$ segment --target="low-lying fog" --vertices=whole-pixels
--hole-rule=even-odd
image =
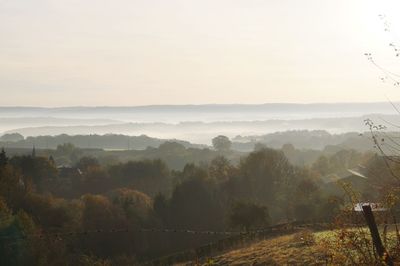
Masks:
[[[164,106],[116,107],[79,107],[57,108],[0,107],[0,136],[4,133],[17,132],[25,136],[53,135],[64,134],[105,134],[110,133],[132,135],[140,135],[144,134],[152,137],[168,139],[176,138],[189,141],[194,143],[209,144],[212,138],[220,134],[230,137],[259,135],[279,131],[302,129],[316,130],[321,129],[333,133],[340,133],[352,131],[361,132],[368,130],[363,120],[370,118],[389,127],[391,123],[400,125],[400,120],[390,103],[340,103],[336,104],[274,104],[252,105],[198,105]]]

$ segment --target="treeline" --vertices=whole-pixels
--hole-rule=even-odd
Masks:
[[[350,132],[339,134],[332,134],[324,130],[290,130],[288,131],[278,132],[257,136],[238,136],[232,139],[233,143],[233,149],[241,151],[251,151],[256,143],[261,143],[272,148],[279,148],[288,143],[290,143],[298,149],[321,150],[329,149],[329,147],[336,146],[340,149],[354,149],[360,151],[367,151],[372,150],[371,138],[368,133],[361,134],[357,132]]]
[[[57,165],[71,166],[77,163],[81,157],[95,157],[101,165],[107,165],[116,164],[120,162],[135,161],[147,159],[161,159],[167,164],[170,169],[177,170],[182,170],[187,163],[206,164],[212,160],[216,156],[222,153],[216,150],[208,148],[187,148],[180,143],[167,141],[161,144],[157,148],[149,147],[143,150],[113,150],[91,149],[79,148],[70,143],[58,145],[56,149],[41,149],[35,148],[36,153],[40,156],[48,157],[52,157]],[[32,147],[26,149],[12,148],[5,148],[8,154],[21,156],[24,155],[31,154],[32,150]],[[229,150],[223,152],[223,155],[233,162],[237,162],[242,154],[242,153]]]
[[[145,135],[135,136],[131,136],[118,134],[92,135],[70,135],[64,134],[53,136],[25,137],[17,133],[12,133],[0,136],[0,146],[11,148],[26,148],[30,149],[34,146],[39,149],[55,149],[59,145],[66,143],[70,143],[79,148],[84,149],[130,150],[143,150],[149,147],[155,148],[166,142],[175,142],[180,144],[187,148],[207,148],[207,145],[194,144],[187,141],[179,140],[168,140],[149,137]],[[276,132],[258,136],[237,136],[232,139],[232,150],[244,152],[251,152],[256,144],[262,144],[274,149],[278,149],[289,142],[297,149],[304,150],[315,150],[322,151],[332,149],[332,147],[337,147],[337,149],[354,149],[362,152],[372,150],[371,139],[369,133],[360,134],[356,132],[351,132],[339,134],[332,134],[323,130],[289,130],[291,131]],[[390,133],[397,137],[397,133]]]
[[[148,147],[157,147],[169,140],[154,138],[149,137],[145,135],[136,136],[132,136],[117,134],[111,134],[99,135],[95,134],[91,135],[70,135],[64,134],[53,136],[49,136],[25,137],[17,133],[13,133],[11,134],[6,134],[0,137],[0,147],[17,148],[26,148],[31,149],[33,146],[39,149],[55,149],[60,145],[66,143],[70,143],[79,148],[90,149],[100,149],[123,150],[142,150]],[[205,147],[202,145],[190,144],[190,142],[179,140],[172,140],[175,142],[181,144],[186,147],[198,148]]]
[[[316,163],[312,168],[293,166],[282,151],[260,147],[234,164],[222,156],[217,156],[207,164],[188,164],[180,171],[170,170],[164,162],[158,159],[122,162],[109,165],[100,164],[95,157],[81,157],[73,165],[58,167],[52,156],[46,157],[37,155],[35,151],[30,155],[8,157],[4,151],[0,155],[0,265],[40,264],[45,265],[92,265],[99,262],[115,265],[130,265],[181,250],[195,247],[220,238],[222,236],[154,232],[140,230],[152,228],[161,229],[210,230],[218,231],[233,230],[248,230],[282,222],[311,220],[330,221],[344,202],[338,195],[327,193],[321,178],[326,167],[332,169],[336,159],[328,158],[326,164]],[[351,166],[364,159],[379,163],[379,158],[371,156],[367,159],[349,152],[349,156],[337,155],[338,159],[347,160],[354,157]]]

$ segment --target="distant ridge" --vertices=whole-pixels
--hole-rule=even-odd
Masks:
[[[393,114],[397,112],[389,102],[374,102],[370,103],[309,103],[305,104],[301,103],[276,103],[254,104],[212,104],[190,105],[155,105],[133,106],[83,106],[61,107],[23,107],[13,106],[15,107],[0,106],[0,117],[4,117],[8,115],[18,115],[23,113],[27,113],[31,116],[38,116],[36,115],[47,116],[82,113],[87,114],[122,113],[147,113],[168,112],[175,113],[184,112],[221,113],[228,112],[232,113],[245,112],[253,112],[258,113],[262,112],[285,113],[317,113],[321,114],[328,113],[339,113],[345,115],[349,112],[352,116],[357,115],[363,115],[369,113]],[[400,103],[393,103],[396,105],[400,105]]]

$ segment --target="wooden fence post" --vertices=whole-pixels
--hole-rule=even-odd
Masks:
[[[362,208],[364,216],[365,219],[370,231],[372,237],[373,243],[380,258],[385,258],[385,262],[390,266],[393,266],[393,262],[391,258],[385,249],[382,243],[377,226],[375,220],[372,210],[370,205],[363,205]]]

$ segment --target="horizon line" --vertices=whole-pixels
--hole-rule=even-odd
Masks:
[[[213,106],[251,106],[274,105],[300,105],[304,106],[311,105],[335,105],[344,104],[348,105],[369,104],[389,104],[393,103],[400,104],[400,101],[374,101],[370,102],[366,101],[364,102],[312,102],[308,103],[294,102],[275,102],[253,103],[212,103],[190,104],[192,103],[184,104],[159,104],[137,105],[89,105],[51,106],[45,106],[23,105],[0,105],[0,108],[29,108],[52,109],[77,108],[122,108],[161,107],[190,107]]]

